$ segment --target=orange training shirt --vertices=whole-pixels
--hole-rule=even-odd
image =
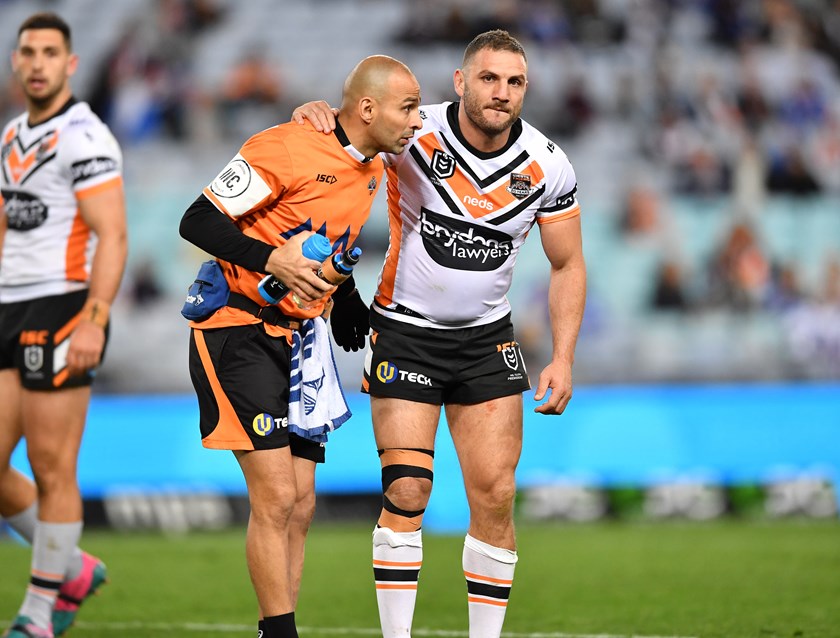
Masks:
[[[340,126],[329,136],[317,131],[308,122],[303,125],[288,123],[269,128],[251,137],[219,174],[202,192],[222,212],[229,216],[243,233],[278,247],[300,231],[313,231],[328,237],[335,253],[353,245],[368,217],[383,176],[384,164],[379,155],[368,160],[350,144]],[[261,305],[266,305],[256,287],[265,274],[246,270],[232,263],[219,260],[231,290],[247,296]],[[256,323],[260,320],[243,310],[225,307],[206,320],[192,326],[199,329]],[[306,308],[299,308],[289,294],[277,304],[285,315],[306,319],[320,315],[326,303],[327,297]],[[267,326],[269,333],[287,333],[282,328]]]

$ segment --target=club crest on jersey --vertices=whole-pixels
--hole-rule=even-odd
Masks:
[[[446,153],[438,149],[435,149],[433,155],[431,163],[431,167],[435,175],[441,179],[447,179],[453,176],[455,171],[456,163],[454,158]]]
[[[377,187],[377,180],[375,176],[370,179],[370,180],[367,186],[368,189],[371,196],[376,189]]]
[[[510,184],[506,190],[518,199],[524,199],[530,195],[531,191],[531,176],[523,174],[511,173],[510,180]]]
[[[41,143],[38,148],[36,152],[35,159],[36,162],[41,162],[44,158],[50,151],[52,147],[49,140]]]

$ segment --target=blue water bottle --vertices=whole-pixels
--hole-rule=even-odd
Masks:
[[[316,233],[309,237],[302,245],[302,254],[306,257],[315,261],[322,262],[330,256],[332,252],[332,246],[329,240],[324,236]],[[275,304],[288,294],[289,289],[283,282],[272,275],[268,275],[259,282],[258,290],[262,298],[269,303]]]

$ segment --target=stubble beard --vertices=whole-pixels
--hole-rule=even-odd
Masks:
[[[483,133],[491,137],[498,135],[510,128],[518,115],[509,111],[505,112],[507,119],[499,122],[491,122],[483,114],[483,107],[478,100],[474,98],[468,90],[465,90],[463,98],[464,102],[465,112],[468,118],[473,124],[477,128]]]
[[[60,84],[48,90],[46,94],[35,95],[28,91],[24,83],[24,93],[27,101],[30,106],[30,110],[41,111],[46,111],[55,106],[55,102],[62,91],[64,85]]]

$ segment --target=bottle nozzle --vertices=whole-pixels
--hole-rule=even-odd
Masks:
[[[354,265],[358,262],[360,258],[362,253],[362,249],[357,247],[353,247],[345,252],[341,259],[348,265]]]

